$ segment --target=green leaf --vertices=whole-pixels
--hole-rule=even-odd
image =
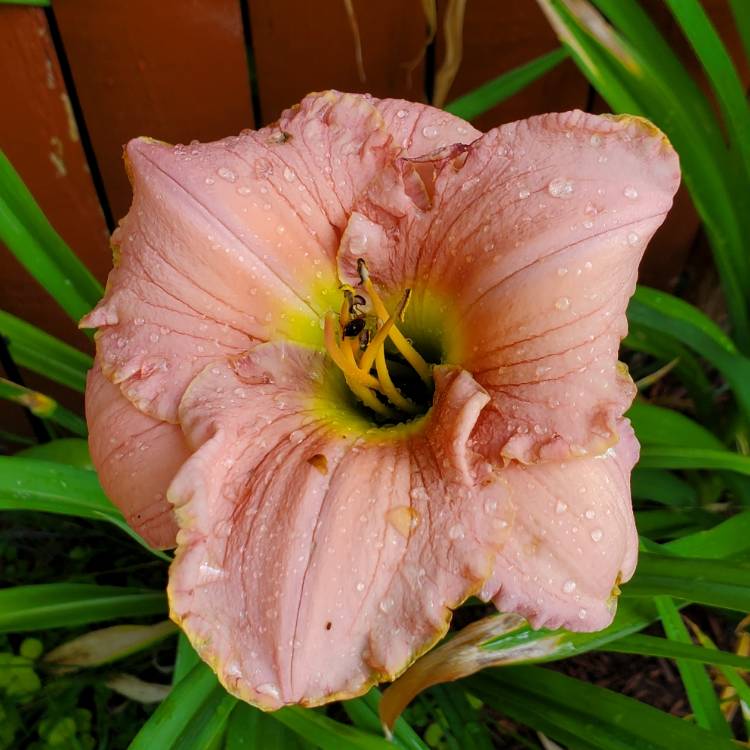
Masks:
[[[447,104],[445,110],[459,117],[470,120],[482,114],[513,95],[544,75],[555,67],[567,57],[567,53],[563,48],[558,48],[535,59],[530,62],[513,69],[497,77],[466,94]]]
[[[605,750],[708,750],[729,750],[737,747],[734,743],[657,709],[609,690],[583,682],[551,670],[538,667],[509,667],[478,674],[465,681],[467,689],[493,708],[503,714],[574,748]]]
[[[697,494],[695,489],[688,483],[665,470],[653,469],[647,469],[637,465],[631,476],[631,489],[633,497],[655,501],[663,504],[677,507],[694,506],[697,502]]]
[[[745,169],[744,179],[750,179],[750,108],[748,108],[744,86],[726,49],[710,18],[697,0],[666,0],[668,6],[694,50],[711,83],[724,116],[724,121],[729,137],[731,149],[739,158]]]
[[[94,472],[55,462],[15,456],[0,456],[0,510],[40,511],[105,521],[112,523],[154,554],[168,562],[169,557],[158,550],[154,550],[128,525],[120,512],[106,497]]]
[[[750,510],[738,514],[709,530],[699,532],[665,544],[663,548],[668,551],[684,557],[698,557],[714,559],[727,559],[746,554],[750,549]]]
[[[51,421],[80,436],[87,436],[87,428],[85,420],[59,404],[51,398],[41,393],[32,390],[0,377],[0,398],[8,400],[28,409],[36,416]]]
[[[699,508],[667,508],[663,509],[640,511],[636,512],[636,522],[638,533],[651,539],[663,538],[667,536],[683,535],[690,532],[712,527],[721,520],[716,514]]]
[[[6,339],[11,356],[18,365],[81,392],[85,389],[87,371],[93,366],[92,358],[28,323],[4,311],[0,311],[0,335]]]
[[[647,116],[665,131],[680,155],[684,179],[689,189],[710,241],[736,335],[744,351],[750,349],[750,320],[747,303],[750,267],[744,244],[749,231],[750,220],[743,206],[746,184],[738,180],[737,171],[721,136],[711,134],[719,132],[718,124],[706,124],[707,117],[696,117],[696,111],[706,112],[707,108],[701,104],[685,104],[696,99],[694,92],[686,95],[683,87],[684,77],[676,78],[670,71],[669,65],[659,64],[662,57],[648,38],[641,35],[629,40],[616,32],[588,1],[581,0],[539,0],[540,5],[583,73],[616,111]],[[615,10],[620,3],[609,2],[606,7],[615,6]]]
[[[623,585],[623,596],[670,596],[694,602],[746,612],[750,610],[750,561],[735,561],[729,562],[704,558],[688,558],[641,552],[637,570],[632,580]]]
[[[393,745],[384,739],[382,735],[363,731],[354,727],[338,722],[317,711],[296,706],[289,706],[273,712],[271,716],[299,735],[323,750],[392,750]]]
[[[264,712],[245,703],[238,702],[231,713],[228,723],[224,750],[304,750],[315,746],[309,743]]]
[[[230,713],[237,703],[237,699],[229,695],[218,682],[214,674],[206,664],[200,662],[176,685],[143,726],[129,746],[129,750],[201,750],[208,748],[224,732]]]
[[[725,446],[714,434],[701,425],[675,410],[663,408],[647,403],[641,399],[637,399],[626,414],[631,421],[640,442],[649,445],[659,445],[675,447],[691,447],[724,450]]]
[[[730,666],[745,670],[750,670],[750,657],[740,656],[731,652],[716,650],[706,647],[696,646],[688,642],[679,642],[658,637],[638,633],[621,638],[606,645],[600,650],[616,653],[623,653],[661,658],[682,659],[710,665],[721,665]]]
[[[21,632],[85,624],[119,618],[164,614],[166,610],[166,598],[163,592],[143,589],[71,583],[52,583],[8,588],[0,590],[0,632]]]
[[[745,475],[750,475],[750,457],[723,450],[712,450],[696,448],[687,448],[660,446],[646,446],[642,448],[639,465],[644,468],[669,469],[712,469],[733,471]]]
[[[720,705],[712,683],[703,666],[689,660],[677,658],[677,666],[695,718],[697,725],[713,732],[718,736],[733,737],[730,729],[721,711]],[[692,645],[692,641],[678,610],[670,597],[655,597],[655,603],[667,638],[676,645]]]
[[[341,702],[341,705],[354,725],[375,734],[382,734],[382,726],[379,714],[379,708],[382,697],[381,691],[373,687],[368,693],[361,697]],[[392,744],[404,750],[429,750],[426,745],[404,719],[400,717],[396,721],[392,731],[393,735]]]
[[[201,660],[197,653],[193,648],[184,632],[180,631],[178,638],[176,657],[173,675],[173,684],[180,682]]]
[[[93,466],[90,455],[87,440],[80,438],[61,438],[44,443],[36,444],[15,453],[15,457],[25,458],[65,464],[81,469],[93,471]]]
[[[735,20],[736,27],[741,37],[746,57],[750,60],[750,4],[745,0],[729,0],[730,7]]]
[[[101,286],[70,249],[49,223],[25,185],[4,154],[0,150],[0,237],[15,256],[73,320],[76,322],[96,304],[103,294]]]

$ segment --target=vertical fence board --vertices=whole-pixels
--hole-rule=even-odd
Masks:
[[[558,47],[559,42],[536,3],[525,0],[470,0],[466,6],[463,34],[463,56],[461,65],[448,96],[449,101],[514,68]],[[474,120],[473,124],[481,130],[487,130],[500,124],[551,111],[562,111],[574,108],[586,108],[588,85],[571,61],[565,61],[542,78],[488,112]],[[441,21],[438,33],[436,62],[438,69],[444,56],[444,29],[442,22],[448,0],[439,0],[439,16]]]
[[[43,10],[0,5],[0,100],[4,105],[0,125],[0,144],[53,225],[81,258],[102,280],[112,262],[108,246],[108,234],[89,172]],[[1,307],[59,336],[85,346],[86,340],[18,263],[3,249],[3,272],[0,276]]]
[[[275,0],[269,3],[258,0],[242,0],[249,5],[262,115],[265,123],[275,120],[282,110],[296,103],[309,92],[335,88],[343,91],[368,92],[379,97],[399,97],[419,101],[423,99],[424,68],[421,56],[426,39],[426,21],[419,0],[351,0],[360,34],[365,81],[360,80],[357,67],[355,42],[344,0]]]
[[[254,125],[242,19],[239,0],[65,0],[54,5],[55,15],[114,218],[121,218],[128,210],[131,194],[121,159],[123,145],[134,136],[147,135],[170,142],[218,139]]]
[[[26,183],[52,224],[79,256],[101,280],[105,277],[111,262],[107,229],[90,175],[44,13],[41,9],[0,5],[0,101],[4,102],[0,122],[0,145]],[[90,349],[90,342],[60,310],[54,302],[4,247],[0,247],[0,307],[83,349]],[[58,388],[31,373],[23,373],[27,385],[45,390],[70,406],[80,408],[81,400],[66,389]],[[28,425],[20,409],[4,402],[0,407],[1,428],[28,435]]]

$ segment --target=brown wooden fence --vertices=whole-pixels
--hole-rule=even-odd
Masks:
[[[435,42],[424,56],[427,26],[421,0],[351,0],[360,39],[363,71],[357,67],[355,39],[345,0],[54,0],[50,8],[0,3],[0,143],[55,227],[102,281],[110,266],[108,234],[127,210],[131,194],[121,161],[122,145],[136,135],[149,135],[172,143],[214,139],[274,120],[282,110],[313,90],[331,88],[423,100],[445,50],[440,21],[449,1],[438,1],[438,30]],[[465,11],[463,60],[448,97],[455,97],[499,74],[558,46],[534,0],[468,0]],[[533,85],[476,120],[482,129],[544,111],[603,108],[573,64],[568,60]],[[0,307],[84,349],[91,346],[4,248],[0,248]],[[699,225],[688,199],[683,195],[649,251],[643,274],[648,282],[669,287],[696,243]],[[700,71],[660,0],[645,3],[695,73]],[[741,47],[724,0],[709,0],[707,7],[738,60]],[[0,412],[3,429],[21,429],[21,415],[6,410]],[[32,375],[24,374],[30,386],[52,390]],[[65,403],[77,405],[71,394],[63,394]]]

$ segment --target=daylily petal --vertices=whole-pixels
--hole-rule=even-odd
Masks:
[[[101,327],[97,338],[103,372],[145,413],[175,422],[177,405],[188,383],[208,362],[246,350],[253,342],[281,336],[302,341],[320,339],[319,316],[327,307],[326,295],[336,290],[335,254],[350,206],[357,196],[398,152],[375,105],[366,97],[330,92],[306,98],[299,106],[284,113],[276,126],[211,143],[174,147],[147,139],[135,139],[126,147],[134,195],[133,205],[113,237],[118,257],[102,303],[82,321],[82,326]]]
[[[614,440],[614,425],[632,400],[634,389],[617,364],[617,348],[626,331],[625,308],[635,286],[636,270],[647,242],[663,220],[680,180],[677,156],[662,134],[644,120],[572,112],[537,117],[495,129],[467,147],[451,147],[426,159],[404,161],[400,203],[393,173],[382,176],[383,196],[371,189],[354,211],[376,226],[369,235],[380,238],[360,250],[376,286],[387,296],[395,296],[406,286],[414,287],[411,316],[422,317],[429,298],[440,307],[445,323],[444,360],[468,369],[492,395],[492,405],[482,416],[491,457],[532,461],[601,452]],[[339,259],[340,275],[351,280],[358,247],[342,243]],[[425,202],[411,184],[417,177],[424,186]],[[404,207],[405,195],[415,200],[410,210]]]
[[[423,104],[394,99],[375,100],[375,105],[383,117],[387,129],[394,140],[395,145],[403,149],[401,156],[412,158],[421,156],[457,143],[468,144],[481,137],[482,133],[476,129],[469,123],[442,110]]]
[[[520,613],[535,627],[566,628],[577,631],[596,631],[609,625],[614,615],[619,583],[632,577],[637,560],[638,540],[631,506],[630,473],[638,458],[639,447],[628,421],[622,419],[618,426],[620,441],[601,456],[574,459],[567,462],[528,466],[514,463],[501,472],[519,509],[510,537],[498,556],[494,574],[484,587],[482,597],[493,600],[500,611]]]
[[[190,455],[179,426],[158,421],[138,411],[102,373],[97,365],[88,374],[86,394],[86,416],[89,429],[89,445],[93,463],[98,469],[99,477],[106,494],[122,512],[130,526],[152,546],[160,549],[174,547],[177,527],[172,508],[166,498],[167,488],[180,467]]]
[[[194,453],[168,490],[180,524],[176,561],[170,572],[171,613],[232,693],[268,709],[295,702],[311,704],[364,692],[372,682],[394,676],[446,631],[452,607],[481,587],[512,524],[513,510],[506,487],[467,446],[470,432],[489,397],[464,370],[437,369],[434,409],[421,422],[397,428],[367,431],[340,416],[341,403],[326,394],[324,355],[295,345],[263,344],[234,362],[210,367],[191,385],[180,407],[181,420]]]

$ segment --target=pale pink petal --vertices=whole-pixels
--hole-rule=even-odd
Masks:
[[[165,422],[160,422],[138,411],[102,374],[97,364],[88,374],[86,393],[86,416],[89,429],[89,446],[93,463],[97,471],[105,493],[122,512],[130,526],[152,546],[158,548],[174,547],[177,530],[173,510],[166,498],[167,488],[180,467],[190,455],[179,427]]]
[[[403,149],[402,156],[412,158],[421,156],[457,143],[468,144],[481,137],[482,133],[467,122],[442,110],[422,104],[395,99],[375,100],[375,105],[383,117],[387,129],[394,140],[394,144]]]
[[[364,257],[376,285],[387,298],[395,299],[407,285],[415,290],[405,325],[418,329],[434,322],[436,309],[441,319],[444,360],[469,370],[492,395],[492,405],[482,415],[489,457],[530,461],[601,452],[615,439],[614,426],[634,396],[633,386],[617,364],[618,343],[626,331],[625,307],[634,288],[638,264],[647,242],[663,220],[680,180],[677,156],[662,134],[644,120],[572,113],[539,116],[495,129],[467,147],[448,148],[426,160],[402,160],[400,178],[391,169],[380,176],[380,194],[371,188],[352,214],[360,228],[345,235],[339,256],[340,275],[356,282],[356,257]],[[363,247],[350,239],[360,236],[365,222],[371,240]]]
[[[191,385],[180,408],[181,419],[194,453],[168,490],[180,524],[176,561],[171,569],[169,590],[172,614],[231,693],[269,709],[295,702],[311,704],[364,692],[371,683],[394,676],[446,631],[452,608],[480,587],[491,572],[496,551],[507,538],[514,512],[505,486],[467,446],[470,433],[488,397],[466,371],[437,368],[436,401],[430,415],[410,426],[376,430],[350,413],[329,378],[334,377],[320,352],[293,345],[264,343],[235,362],[210,367]]]
[[[133,205],[113,238],[117,256],[104,299],[81,325],[100,328],[97,338],[102,371],[143,411],[163,420],[175,421],[177,405],[186,385],[208,362],[246,350],[255,341],[281,337],[297,340],[320,341],[319,316],[329,308],[328,295],[336,291],[335,254],[352,202],[377,173],[399,153],[377,109],[367,97],[329,92],[309,97],[283,115],[277,125],[212,143],[173,147],[150,139],[135,139],[126,147],[134,195]]]
[[[620,441],[601,456],[573,459],[568,462],[529,466],[513,463],[500,473],[519,511],[507,542],[498,556],[494,574],[484,587],[483,597],[492,598],[499,610],[518,613],[529,619],[534,627],[565,628],[577,631],[595,631],[610,625],[616,608],[617,584],[632,577],[637,560],[638,540],[631,506],[630,489],[630,472],[638,457],[638,444],[627,420],[621,420],[618,426]]]

